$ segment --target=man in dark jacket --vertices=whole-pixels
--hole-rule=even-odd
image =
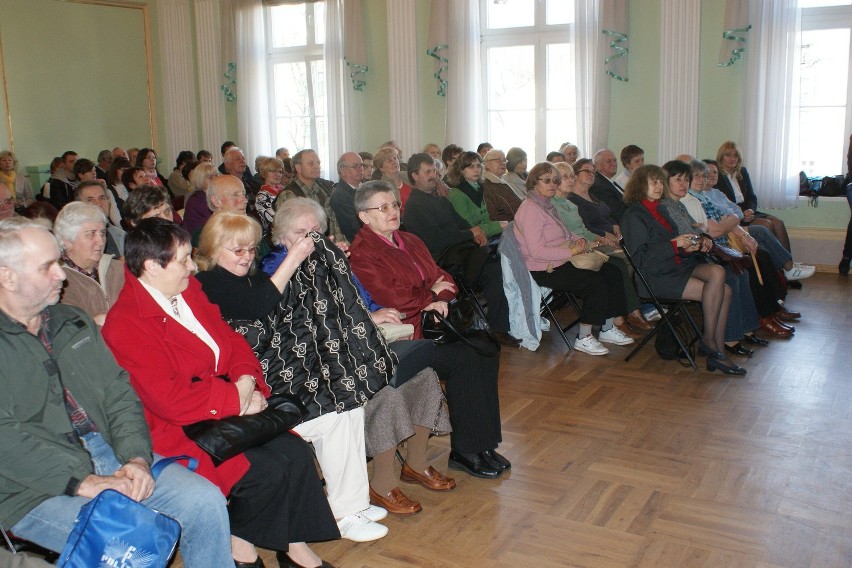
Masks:
[[[602,149],[595,153],[593,163],[596,169],[594,184],[590,187],[589,192],[591,196],[607,204],[611,211],[611,219],[615,225],[621,225],[621,218],[627,208],[623,200],[624,188],[613,181],[616,174],[618,163],[614,153],[608,149]]]
[[[182,527],[181,548],[185,564],[202,568],[231,565],[228,516],[223,495],[208,481],[178,465],[167,466],[155,483],[149,466],[156,461],[140,401],[129,384],[127,373],[117,365],[92,320],[76,308],[57,304],[65,277],[56,238],[41,225],[22,218],[0,221],[0,392],[0,456],[0,523],[15,535],[50,550],[61,551],[82,505],[106,489],[112,489],[175,518]],[[120,553],[133,555],[132,549]]]

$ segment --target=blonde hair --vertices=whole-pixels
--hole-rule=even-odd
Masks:
[[[205,224],[199,238],[199,244],[194,258],[200,271],[207,271],[213,269],[217,264],[217,258],[227,242],[234,241],[240,246],[255,246],[260,242],[262,231],[260,224],[254,219],[245,214],[228,211],[221,211],[213,214]]]
[[[723,143],[717,151],[716,160],[719,163],[717,167],[722,173],[731,174],[737,179],[742,179],[742,175],[741,173],[743,158],[741,153],[736,143],[733,141],[728,140]],[[727,169],[723,165],[723,156],[733,151],[737,156],[738,162],[733,171],[727,173]]]
[[[284,170],[284,166],[283,161],[277,158],[271,157],[267,157],[262,160],[259,163],[258,171],[264,179],[269,172],[277,170]]]

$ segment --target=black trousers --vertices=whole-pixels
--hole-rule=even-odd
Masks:
[[[534,280],[541,286],[572,293],[582,300],[580,323],[598,326],[603,324],[607,318],[627,315],[624,285],[620,271],[615,267],[606,262],[598,272],[576,268],[569,261],[551,271],[531,271]]]
[[[290,542],[313,542],[339,538],[340,534],[317,473],[311,448],[300,437],[286,432],[263,446],[248,450],[244,454],[250,462],[250,468],[232,489],[228,506],[231,526],[231,534],[263,548],[286,551]]]
[[[499,260],[492,259],[485,263],[478,279],[477,284],[482,287],[483,294],[487,302],[487,309],[486,318],[491,329],[496,332],[509,332],[509,310],[503,287],[502,270]]]
[[[498,389],[499,355],[492,357],[484,357],[460,341],[436,346],[435,355],[432,366],[439,377],[446,382],[446,395],[448,402],[450,423],[452,427],[451,446],[454,451],[465,453],[474,453],[495,448],[502,440]]]

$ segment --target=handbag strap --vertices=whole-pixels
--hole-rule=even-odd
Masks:
[[[432,314],[460,341],[464,343],[481,355],[488,357],[493,355],[484,352],[474,344],[466,337],[457,330],[450,320],[435,310],[423,311],[424,317],[428,314]],[[488,328],[485,333],[489,340],[497,346],[499,351],[499,343]]]
[[[198,465],[198,460],[188,455],[179,455],[176,456],[164,458],[156,462],[151,468],[151,473],[154,479],[156,480],[164,468],[172,463],[182,460],[187,460],[187,469],[194,472]]]

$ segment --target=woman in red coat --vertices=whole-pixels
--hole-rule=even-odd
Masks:
[[[423,242],[412,234],[400,231],[400,203],[396,198],[391,185],[382,181],[364,183],[355,194],[355,206],[363,225],[350,246],[350,260],[353,271],[377,304],[395,309],[404,315],[403,322],[415,325],[415,338],[422,338],[421,323],[422,312],[432,310],[447,315],[448,303],[456,297],[455,283],[450,275],[438,267]],[[463,343],[455,342],[436,346],[433,368],[446,383],[452,434],[449,467],[483,478],[495,478],[511,466],[510,462],[494,450],[502,440],[497,383],[500,358],[483,356]]]
[[[197,472],[218,486],[229,501],[232,550],[237,567],[263,566],[254,545],[277,550],[280,565],[321,566],[321,561],[304,542],[336,538],[340,536],[313,465],[312,453],[304,441],[288,433],[215,466],[209,457],[184,434],[182,427],[199,421],[260,412],[267,406],[266,399],[270,394],[258,362],[246,341],[223,321],[217,307],[209,302],[192,274],[196,267],[191,258],[190,234],[174,223],[156,218],[142,220],[127,237],[125,248],[126,266],[125,285],[104,324],[103,335],[121,367],[128,371],[131,383],[141,399],[153,441],[154,451],[161,455],[189,454],[199,460]]]

